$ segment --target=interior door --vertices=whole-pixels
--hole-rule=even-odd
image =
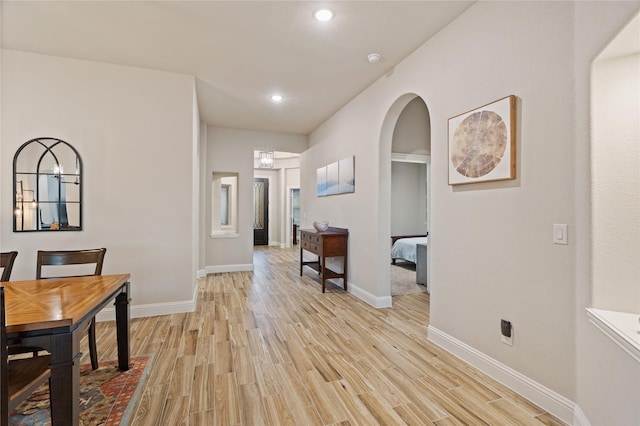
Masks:
[[[254,245],[268,245],[269,241],[268,224],[269,189],[269,180],[266,178],[254,178],[253,188],[254,210]]]

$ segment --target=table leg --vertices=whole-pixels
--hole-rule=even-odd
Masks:
[[[118,357],[118,366],[120,371],[127,371],[129,368],[129,321],[130,313],[129,300],[130,284],[127,282],[124,287],[123,292],[116,296],[115,306],[117,337]]]
[[[346,292],[347,288],[347,253],[346,250],[343,259],[343,283],[344,289]]]
[[[79,340],[74,338],[71,332],[52,335],[50,348],[51,358],[50,400],[51,410],[52,426],[67,426],[79,424],[80,386],[80,362],[81,354],[79,350]]]
[[[318,272],[321,276],[322,284],[322,293],[325,293],[326,281],[326,276],[325,265],[326,259],[323,258],[325,257],[319,256],[319,268]],[[325,262],[321,261],[325,259]]]

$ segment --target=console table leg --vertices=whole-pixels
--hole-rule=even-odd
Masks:
[[[348,254],[345,248],[345,251],[343,259],[343,282],[344,290],[347,291],[347,275]]]

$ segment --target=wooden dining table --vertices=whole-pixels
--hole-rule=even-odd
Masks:
[[[5,288],[7,333],[9,341],[19,341],[23,346],[44,348],[51,353],[50,407],[53,426],[70,426],[79,424],[80,399],[80,341],[91,319],[111,301],[115,299],[115,308],[118,354],[118,368],[124,371],[129,369],[129,297],[130,291],[129,274],[117,274],[22,281],[2,282]]]

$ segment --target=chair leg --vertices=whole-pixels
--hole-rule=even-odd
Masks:
[[[98,361],[96,341],[96,331],[95,316],[91,321],[89,327],[88,340],[90,356],[92,369],[95,370],[99,367]]]

